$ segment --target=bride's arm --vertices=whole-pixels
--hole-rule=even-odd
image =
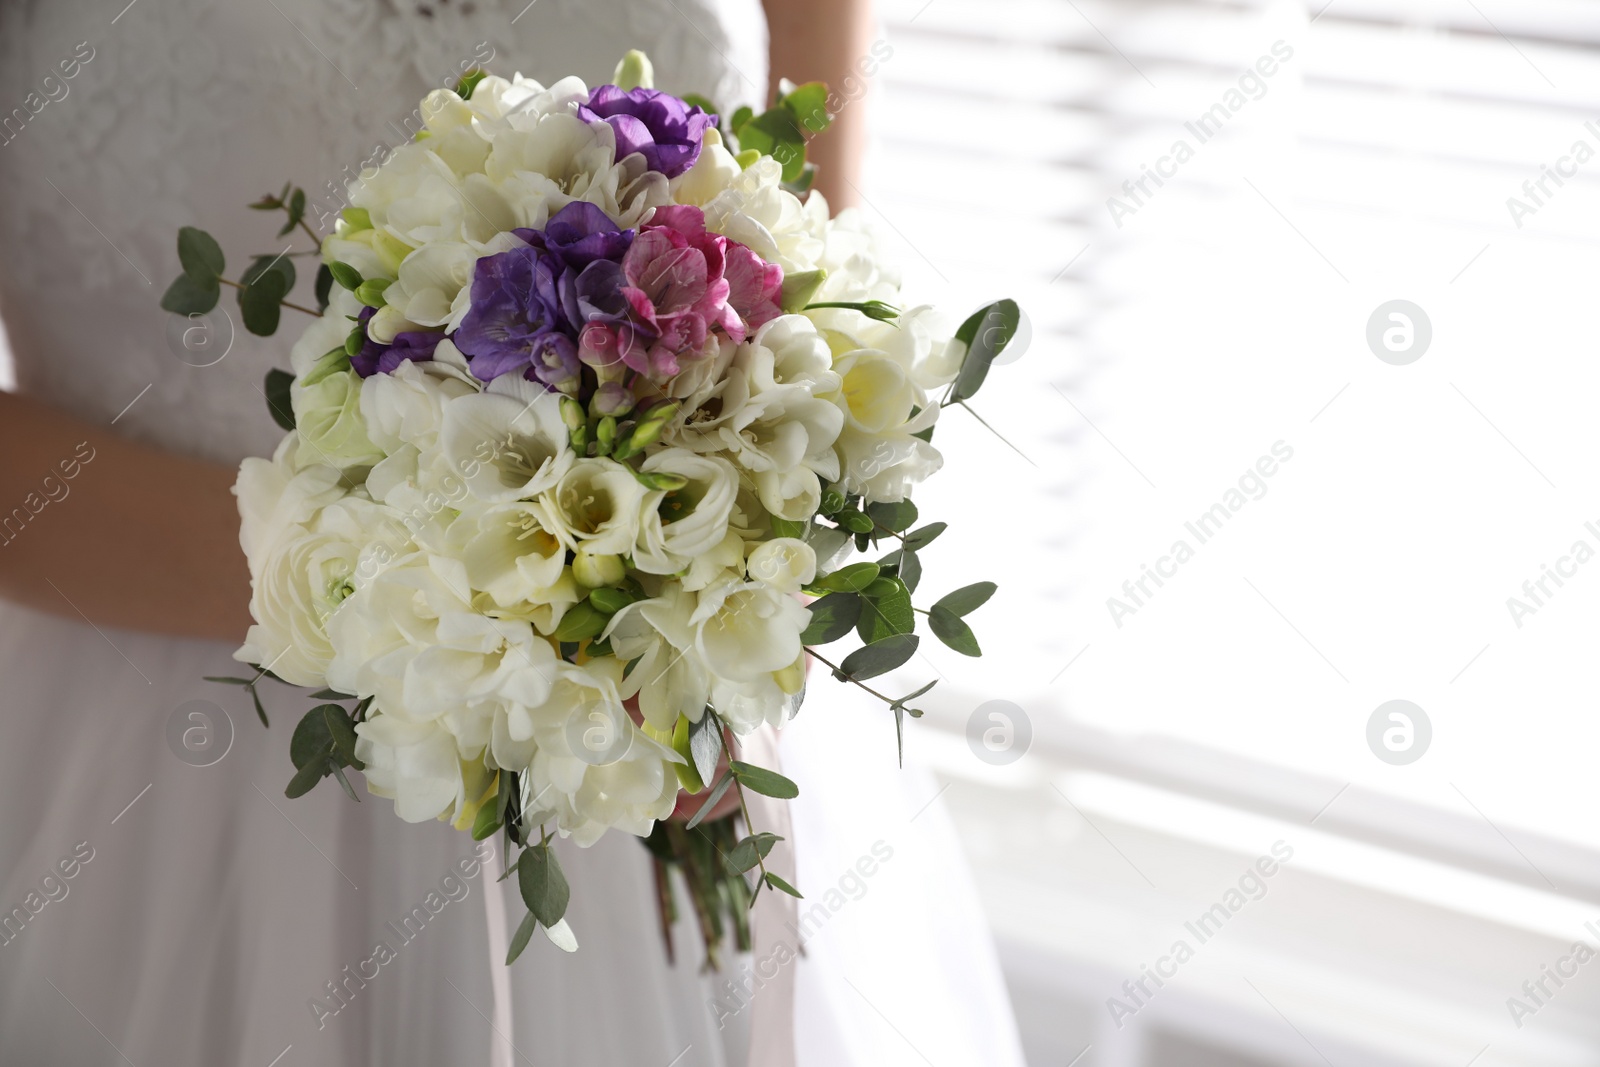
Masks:
[[[856,193],[866,139],[865,108],[860,96],[866,91],[864,69],[875,69],[872,48],[873,23],[870,0],[764,0],[770,35],[770,71],[774,86],[781,76],[797,83],[820,80],[845,103],[836,111],[832,127],[810,144],[807,156],[819,166],[816,184],[834,210],[856,204],[860,196]]]
[[[248,574],[238,540],[239,518],[230,488],[236,473],[228,467],[173,455],[131,442],[33,401],[0,392],[0,597],[73,619],[87,619],[99,626],[148,630],[228,641],[241,640],[248,625]]]

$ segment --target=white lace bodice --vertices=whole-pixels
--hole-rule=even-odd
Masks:
[[[230,291],[219,305],[232,317],[233,343],[219,363],[185,348],[158,299],[177,271],[176,228],[191,223],[215,234],[229,257],[227,276],[236,278],[252,254],[311,247],[306,234],[273,237],[284,216],[244,210],[246,204],[292,180],[333,211],[336,192],[378,148],[408,139],[420,98],[474,64],[547,82],[574,73],[593,85],[606,82],[622,52],[637,46],[652,55],[659,88],[703,94],[727,111],[766,96],[766,33],[759,0],[215,0],[137,0],[129,6],[69,0],[0,0],[0,310],[11,340],[20,391],[171,449],[225,461],[269,452],[278,435],[259,388],[267,368],[284,365],[303,318],[288,310],[275,338],[246,334]],[[310,304],[315,259],[299,258],[298,302]]]

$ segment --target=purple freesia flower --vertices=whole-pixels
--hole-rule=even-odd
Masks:
[[[649,168],[672,178],[691,168],[700,154],[704,132],[714,124],[712,116],[678,98],[654,89],[640,88],[625,91],[614,85],[602,85],[592,91],[587,103],[579,105],[578,116],[588,122],[607,122],[616,132],[616,157],[620,159],[636,152],[643,155]]]
[[[554,257],[530,245],[479,259],[476,265],[471,307],[454,336],[455,345],[468,357],[473,375],[486,383],[505,373],[522,372],[528,378],[552,388],[574,385],[579,371],[576,344],[565,331],[567,320],[557,285],[563,265]]]
[[[550,217],[543,230],[527,228],[516,229],[513,233],[535,247],[549,251],[570,269],[577,271],[598,259],[619,260],[633,241],[634,231],[621,229],[600,207],[587,201],[572,201]]]
[[[444,331],[405,331],[397,334],[391,344],[381,344],[367,337],[361,349],[351,360],[351,368],[363,379],[377,373],[391,373],[404,361],[431,361],[438,342],[444,337]],[[364,329],[376,311],[373,307],[363,307],[358,319]]]

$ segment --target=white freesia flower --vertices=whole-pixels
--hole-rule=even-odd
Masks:
[[[465,792],[461,765],[454,738],[440,724],[409,722],[378,712],[356,726],[358,737],[355,754],[364,763],[367,788],[372,795],[394,799],[396,815],[408,822],[418,823],[432,820],[450,812],[463,801]]]
[[[729,187],[743,171],[726,147],[718,130],[712,126],[703,135],[701,154],[690,169],[671,182],[673,198],[676,203],[703,206]]]
[[[452,469],[460,473],[473,497],[488,504],[534,497],[555,486],[574,461],[555,394],[543,394],[527,404],[496,392],[453,398],[445,406],[439,442]]]
[[[750,579],[764,583],[783,593],[796,594],[816,578],[817,564],[815,552],[807,542],[792,538],[776,538],[761,543],[751,551],[747,564],[747,572]]]
[[[445,404],[453,398],[473,394],[477,389],[446,369],[451,365],[441,361],[436,369],[431,361],[406,361],[400,363],[392,373],[373,375],[362,381],[360,407],[370,439],[386,454],[393,454],[408,444],[420,451],[431,451],[437,446]],[[454,351],[454,346],[443,340],[439,348]]]
[[[736,467],[718,455],[700,455],[683,448],[665,448],[649,456],[641,466],[645,472],[679,475],[687,479],[685,487],[671,491],[651,490],[644,499],[636,543],[632,555],[635,568],[652,574],[673,574],[686,568],[694,558],[719,545],[728,533],[730,516],[738,493],[739,476]]]
[[[805,211],[798,197],[781,187],[782,166],[770,157],[763,156],[746,168],[721,192],[704,205],[707,228],[747,245],[766,261],[779,264],[786,273],[813,269],[823,251],[823,243],[814,232],[814,218]],[[820,201],[820,197],[814,193],[810,197]]]
[[[717,677],[737,682],[754,682],[792,665],[802,652],[800,636],[810,621],[810,610],[788,595],[763,582],[728,581],[701,591],[691,622],[696,627],[695,646],[705,664]]]
[[[374,323],[387,316],[423,327],[455,329],[470,308],[471,285],[478,252],[462,242],[435,242],[427,245],[410,254],[400,265],[397,279],[384,290],[385,305],[373,318]],[[375,338],[380,330],[391,338],[398,330],[368,325]]]
[[[495,189],[495,184],[482,174],[459,175],[423,141],[401,145],[381,167],[367,170],[349,184],[351,205],[367,210],[374,227],[416,249],[434,242],[486,242],[517,225],[510,207]]]
[[[869,502],[904,500],[910,488],[941,468],[943,458],[935,447],[914,435],[934,425],[939,408],[918,389],[904,360],[881,350],[864,349],[848,353],[834,362],[842,385],[833,398],[846,417],[836,445],[841,466],[839,483],[846,493],[861,493]]]
[[[584,551],[592,555],[624,554],[632,551],[639,529],[646,490],[627,466],[607,458],[587,458],[574,461],[557,482],[540,497],[544,526],[570,549]]]
[[[606,632],[618,659],[636,663],[618,688],[624,698],[637,696],[640,711],[648,724],[659,729],[672,729],[681,713],[696,723],[701,718],[710,695],[711,677],[694,646],[696,628],[692,621],[698,598],[676,583],[666,583],[658,597],[633,603],[616,613]]]
[[[560,539],[543,527],[542,508],[535,502],[513,501],[466,511],[452,522],[447,536],[450,550],[465,566],[473,588],[485,591],[499,606],[510,608],[525,602],[545,603],[563,577],[566,550]]]

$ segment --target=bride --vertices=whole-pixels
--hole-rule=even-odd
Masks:
[[[703,974],[694,930],[680,922],[675,965],[663,949],[647,852],[618,833],[562,857],[576,892],[567,918],[583,947],[571,957],[538,943],[506,970],[496,842],[477,843],[445,826],[402,824],[382,802],[354,804],[329,785],[288,803],[287,733],[307,705],[295,691],[264,691],[266,730],[237,692],[200,679],[239,672],[230,655],[247,626],[248,587],[231,487],[240,457],[270,452],[275,436],[259,386],[284,353],[219,318],[199,341],[157,308],[178,225],[206,227],[229,249],[275,252],[267,219],[238,209],[289,180],[330,202],[377,147],[410,136],[409,107],[474,64],[549,81],[570,73],[600,85],[629,46],[648,50],[663,88],[701,94],[726,109],[765,102],[768,70],[839,84],[873,45],[865,0],[658,0],[140,0],[99,5],[0,0],[0,310],[14,356],[17,395],[0,393],[0,1022],[0,1060],[9,1063],[284,1066],[510,1063],[647,1067],[883,1063],[1020,1064],[1015,1030],[965,872],[951,867],[957,847],[926,777],[895,772],[890,742],[846,769],[828,742],[859,709],[817,692],[776,756],[803,787],[792,811],[800,884],[848,906],[757,918],[757,958]],[[864,129],[860,106],[850,105],[814,150],[821,189],[835,209],[851,203]],[[777,979],[761,970],[760,947],[798,938],[805,950]]]

